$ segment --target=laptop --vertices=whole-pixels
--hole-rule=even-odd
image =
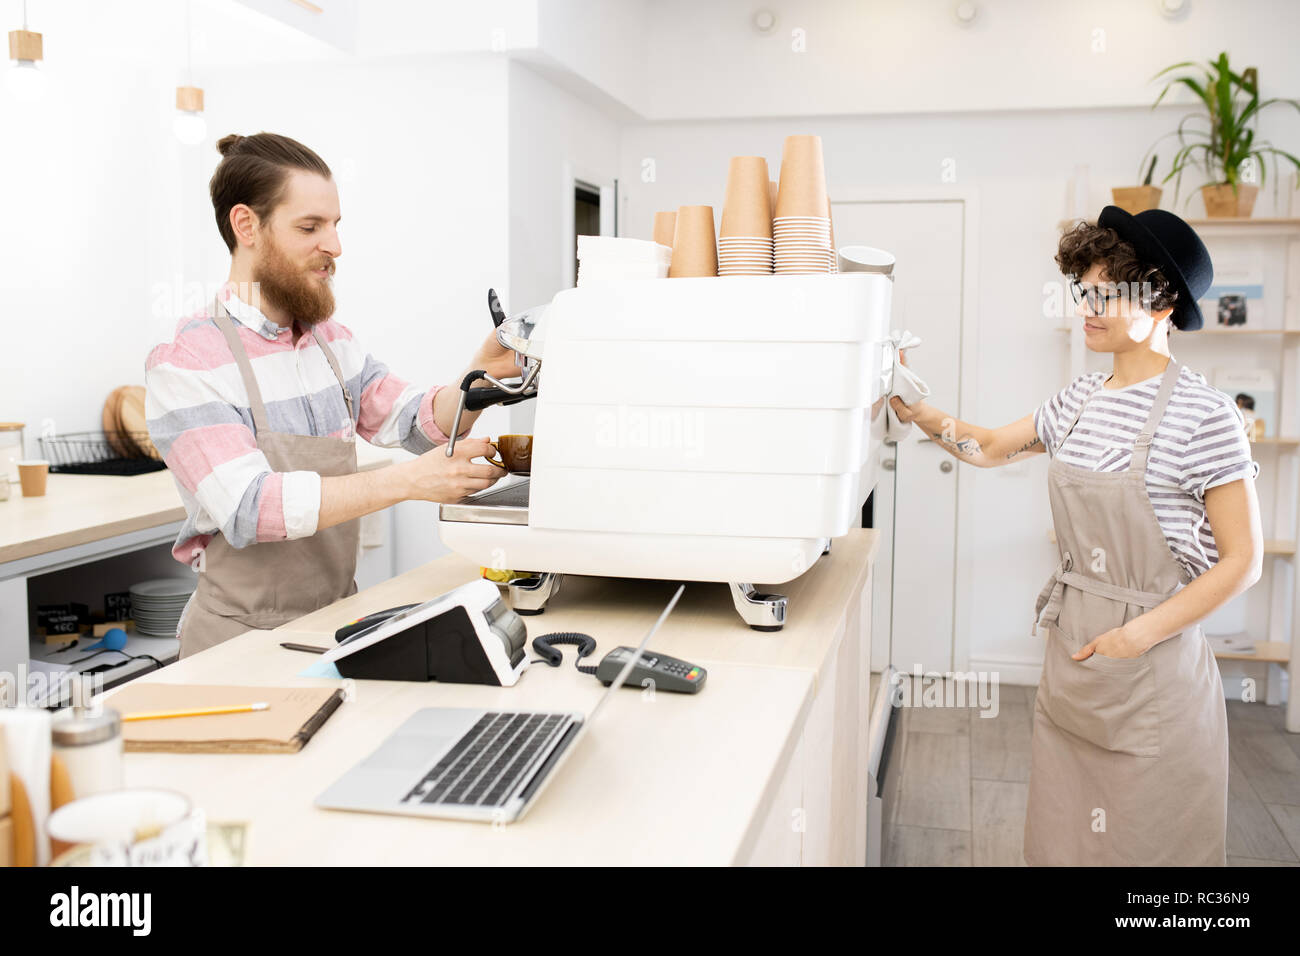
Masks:
[[[490,711],[466,708],[425,708],[416,712],[376,750],[316,798],[315,805],[323,808],[503,823],[518,821],[535,802],[611,698],[620,690],[648,643],[679,600],[685,585],[681,585],[590,713],[554,711]]]

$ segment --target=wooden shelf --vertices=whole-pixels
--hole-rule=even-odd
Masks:
[[[1255,439],[1250,443],[1254,445],[1291,445],[1300,444],[1300,438],[1296,437],[1263,437],[1265,438]]]
[[[1233,660],[1275,663],[1286,665],[1290,662],[1290,645],[1284,642],[1258,641],[1255,644],[1255,654],[1250,654],[1227,652],[1215,652],[1214,657],[1219,660]]]

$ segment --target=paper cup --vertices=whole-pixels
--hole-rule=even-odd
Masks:
[[[713,208],[707,205],[680,206],[677,212],[673,242],[673,253],[669,271],[669,277],[717,276],[717,252]]]
[[[838,250],[837,263],[839,272],[875,273],[887,275],[892,275],[896,259],[893,254],[877,248],[859,245],[844,246]]]
[[[23,497],[36,497],[45,496],[50,462],[44,460],[21,460],[17,462]]]
[[[793,135],[785,137],[775,212],[775,218],[795,216],[826,216],[827,190],[821,138],[813,135]]]
[[[674,234],[677,213],[673,211],[661,211],[655,213],[653,228],[653,240],[657,243],[671,248]]]
[[[206,852],[206,825],[202,813],[193,813],[189,799],[181,793],[160,789],[125,789],[104,792],[69,802],[51,813],[46,828],[49,836],[60,842],[91,847],[91,865],[142,865],[169,866],[202,863]]]
[[[832,211],[830,197],[827,198],[826,216],[829,228],[829,245],[832,251],[835,249],[835,244]],[[837,257],[832,256],[831,267],[831,272],[834,273],[838,272],[837,261]]]
[[[754,237],[767,237],[771,235],[773,214],[768,193],[768,173],[766,159],[755,156],[738,156],[730,160],[723,210],[719,230],[719,237],[741,236]]]

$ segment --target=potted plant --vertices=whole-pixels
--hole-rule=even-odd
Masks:
[[[1161,188],[1151,184],[1157,157],[1153,155],[1141,186],[1127,187],[1112,187],[1113,203],[1131,214],[1135,214],[1146,210],[1158,208],[1162,192]]]
[[[1290,104],[1300,112],[1300,103],[1293,99],[1273,98],[1260,101],[1256,68],[1251,67],[1239,74],[1231,69],[1226,51],[1202,67],[1190,61],[1175,64],[1157,73],[1152,80],[1179,69],[1191,72],[1170,78],[1153,104],[1153,110],[1176,84],[1192,90],[1204,108],[1185,115],[1171,136],[1177,135],[1180,146],[1162,183],[1176,177],[1175,206],[1181,187],[1182,173],[1190,166],[1200,167],[1210,179],[1200,187],[1208,217],[1250,217],[1260,183],[1265,181],[1265,159],[1272,157],[1276,176],[1279,155],[1300,171],[1300,159],[1263,141],[1255,142],[1255,130],[1249,127],[1263,108],[1279,103]],[[1194,120],[1204,127],[1187,125]]]

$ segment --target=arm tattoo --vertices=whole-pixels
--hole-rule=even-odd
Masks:
[[[963,454],[972,455],[980,452],[980,446],[977,440],[968,437],[960,440],[955,440],[948,438],[941,432],[932,432],[932,438],[938,442],[950,448],[954,448]]]
[[[1041,440],[1037,437],[1031,441],[1028,442],[1020,448],[1008,453],[1006,457],[1008,460],[1032,448],[1041,444]]]

